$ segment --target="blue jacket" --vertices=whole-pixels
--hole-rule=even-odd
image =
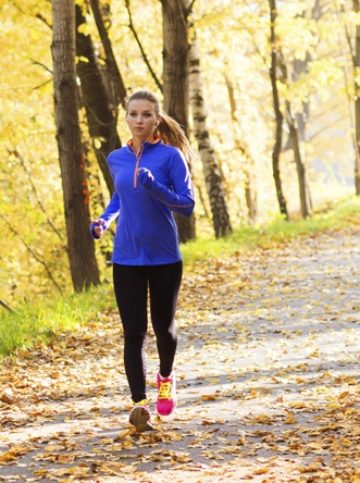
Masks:
[[[136,155],[130,144],[114,151],[108,157],[108,163],[114,182],[114,193],[107,207],[100,218],[103,222],[103,228],[106,229],[114,219],[118,218],[112,258],[113,263],[125,265],[157,265],[178,262],[181,258],[179,247],[177,228],[174,218],[173,211],[185,216],[190,216],[194,208],[194,194],[189,172],[186,162],[181,152],[177,148],[164,144],[159,140],[153,143],[145,142]]]

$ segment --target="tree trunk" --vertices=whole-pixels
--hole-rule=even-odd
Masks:
[[[349,106],[349,117],[351,128],[351,137],[354,148],[355,157],[354,166],[354,182],[356,195],[360,195],[360,183],[359,179],[360,175],[360,146],[359,142],[360,138],[360,113],[359,99],[360,95],[360,88],[357,82],[357,71],[360,65],[360,33],[358,24],[356,27],[354,40],[345,21],[344,24],[344,28],[346,40],[352,61],[352,79],[354,90],[354,95],[349,87],[347,67],[347,63],[344,63],[344,69],[343,69],[346,87],[346,93]],[[353,10],[357,15],[360,10],[360,4],[359,0],[353,0],[352,5]],[[341,5],[339,10],[345,17],[346,13],[346,9],[345,5]],[[355,42],[355,48],[353,45],[353,39]],[[355,102],[353,103],[354,98],[355,98]]]
[[[242,167],[245,180],[245,197],[248,213],[248,222],[253,223],[256,221],[258,208],[257,205],[257,194],[255,186],[256,185],[255,172],[255,163],[250,154],[248,148],[240,136],[238,127],[239,121],[237,114],[236,102],[234,92],[234,87],[232,81],[226,73],[225,76],[225,81],[227,88],[229,100],[231,117],[232,123],[231,123],[234,139],[236,149],[241,153],[244,159],[244,166]]]
[[[296,127],[297,129],[299,140],[301,142],[306,142],[307,140],[306,125],[309,118],[310,112],[310,104],[308,100],[307,102],[303,102],[303,110],[295,114]],[[295,82],[298,81],[301,76],[308,72],[308,65],[312,59],[311,55],[307,52],[304,60],[297,59],[293,60],[291,81]],[[287,139],[284,145],[283,150],[294,149],[293,142],[289,131]]]
[[[311,211],[310,192],[307,179],[307,173],[306,166],[301,153],[301,146],[300,136],[295,117],[292,113],[291,101],[285,100],[286,119],[289,129],[289,137],[294,155],[294,159],[297,171],[299,192],[300,208],[301,214],[304,219],[311,215]],[[282,80],[285,84],[289,83],[287,67],[281,51],[280,50],[279,67],[282,74]]]
[[[310,104],[309,101],[303,103],[303,108],[302,112],[297,112],[295,115],[296,126],[300,142],[307,142],[306,125],[310,115]],[[312,59],[312,54],[308,51],[307,51],[304,59],[294,59],[291,80],[297,82],[302,75],[308,72],[308,66]],[[323,9],[322,0],[314,0],[314,4],[311,10],[311,19],[317,23],[323,14]],[[289,135],[283,150],[293,149],[292,141]],[[307,19],[307,10],[304,6],[304,10],[298,15],[303,19]]]
[[[210,219],[211,213],[209,213],[208,208],[205,197],[203,193],[202,188],[200,185],[196,184],[195,187],[197,191],[198,195],[197,195],[201,205],[204,211],[204,214],[205,218]]]
[[[162,5],[163,27],[163,84],[164,106],[165,112],[174,118],[182,127],[186,135],[188,135],[188,111],[189,89],[188,71],[189,53],[190,46],[188,40],[188,27],[186,15],[186,4],[185,0],[161,0]]]
[[[299,136],[298,130],[296,126],[296,121],[291,113],[291,107],[289,102],[287,102],[287,114],[288,118],[287,121],[290,131],[289,135],[292,142],[293,149],[298,178],[299,194],[301,214],[303,218],[308,218],[311,214],[311,209],[310,194],[307,179],[307,172],[305,164],[302,159]]]
[[[355,85],[355,122],[356,140],[356,144],[357,150],[355,158],[354,174],[356,195],[360,196],[360,89],[359,82],[355,77],[354,81]],[[356,26],[355,41],[355,47],[354,66],[356,74],[360,67],[360,26],[357,22]],[[360,10],[360,0],[353,0],[353,9],[355,13],[359,14]]]
[[[219,168],[217,164],[214,151],[211,145],[209,133],[206,126],[207,116],[203,94],[203,90],[200,69],[200,61],[196,41],[196,37],[194,33],[190,51],[190,69],[189,73],[190,89],[190,99],[192,110],[194,125],[194,132],[202,162],[207,191],[209,197],[212,216],[212,220],[216,238],[224,236],[232,232],[232,229],[226,203],[223,182]]]
[[[89,235],[89,218],[88,192],[85,169],[85,164],[82,151],[78,114],[78,106],[75,63],[75,6],[73,0],[52,0],[53,41],[52,48],[54,88],[55,115],[60,166],[63,190],[64,208],[67,235],[68,253],[72,280],[75,291],[79,291],[99,282],[99,273],[95,256],[94,242]]]
[[[277,198],[281,214],[283,214],[287,220],[289,219],[286,202],[283,192],[280,171],[280,157],[282,145],[283,116],[280,107],[279,95],[277,85],[277,72],[278,56],[276,44],[277,40],[276,38],[275,25],[277,15],[276,0],[269,0],[270,12],[270,25],[271,57],[270,76],[272,88],[273,104],[275,116],[275,141],[273,149],[272,158],[273,175],[275,184]]]
[[[162,8],[163,30],[163,85],[164,107],[165,112],[176,120],[182,127],[186,135],[188,135],[188,108],[189,98],[188,71],[189,51],[187,9],[186,0],[161,0]],[[175,216],[178,228],[180,241],[185,242],[195,238],[195,218],[193,214],[190,218]]]
[[[111,41],[106,28],[104,22],[99,3],[99,0],[90,0],[91,7],[102,44],[104,49],[105,55],[107,82],[109,91],[109,95],[113,100],[114,109],[116,110],[116,118],[118,106],[120,103],[124,109],[125,108],[127,95],[125,86],[113,52]]]
[[[106,159],[107,155],[114,149],[121,146],[121,142],[116,130],[117,118],[117,110],[107,93],[96,58],[92,41],[90,36],[79,32],[79,26],[86,23],[86,19],[79,5],[76,5],[76,53],[79,59],[77,65],[77,70],[81,84],[81,90],[87,118],[89,131],[99,166],[105,180],[108,189],[111,195],[113,191],[113,181],[109,171]]]

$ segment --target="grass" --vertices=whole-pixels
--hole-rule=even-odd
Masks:
[[[294,219],[290,221],[286,221],[279,216],[268,225],[258,226],[245,226],[235,230],[233,233],[223,238],[217,239],[209,237],[199,237],[195,240],[182,245],[182,251],[184,258],[184,263],[190,267],[196,262],[204,261],[210,258],[214,258],[230,256],[235,252],[244,251],[257,247],[270,247],[280,243],[287,242],[296,237],[344,228],[352,226],[360,225],[360,198],[356,196],[342,200],[332,207],[327,207],[316,213],[309,219]]]
[[[15,312],[5,312],[1,314],[0,321],[0,356],[8,355],[17,348],[28,348],[37,342],[47,343],[56,333],[73,330],[91,320],[96,319],[99,313],[114,305],[111,287],[104,285],[100,287],[95,287],[85,292],[75,294],[52,300],[46,303],[39,301],[36,303],[28,303],[16,308]]]
[[[3,310],[0,316],[0,356],[9,354],[19,347],[27,348],[40,341],[46,343],[54,334],[67,330],[71,331],[91,320],[96,320],[98,314],[107,309],[116,307],[112,289],[108,283],[85,292],[46,302],[40,301],[26,304],[16,308],[16,312],[12,313]],[[182,246],[184,261],[189,271],[195,262],[206,262],[209,258],[231,256],[234,252],[244,251],[258,247],[271,247],[288,241],[293,238],[309,234],[314,234],[329,230],[336,230],[351,226],[360,225],[360,198],[354,197],[343,200],[330,208],[317,213],[310,219],[304,220],[300,219],[287,222],[279,217],[269,224],[262,226],[245,226],[235,230],[231,235],[217,240],[210,237],[201,237]]]

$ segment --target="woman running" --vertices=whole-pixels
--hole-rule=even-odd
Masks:
[[[183,131],[176,121],[161,111],[158,99],[150,91],[142,90],[134,93],[128,100],[126,112],[126,121],[133,138],[126,145],[110,153],[108,163],[114,182],[114,193],[105,211],[99,218],[91,223],[91,233],[94,238],[100,238],[114,219],[118,218],[112,258],[114,290],[124,331],[124,358],[125,370],[134,406],[131,410],[129,420],[139,432],[152,429],[150,407],[147,399],[145,361],[145,342],[148,324],[147,315],[147,301],[149,292],[151,321],[155,333],[159,359],[159,369],[157,380],[158,393],[156,407],[157,413],[162,416],[169,416],[177,406],[174,364],[177,342],[175,323],[176,304],[182,276],[182,263],[177,230],[173,212],[190,217],[194,208],[194,194],[187,162],[191,157],[190,145]]]

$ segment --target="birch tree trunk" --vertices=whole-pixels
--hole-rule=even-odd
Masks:
[[[270,77],[272,88],[273,105],[275,117],[275,141],[272,154],[272,161],[273,175],[275,184],[277,200],[279,205],[280,213],[284,215],[287,220],[289,219],[285,197],[283,193],[280,169],[280,157],[282,145],[283,115],[280,106],[280,102],[277,83],[278,53],[276,43],[277,42],[276,35],[275,26],[277,15],[276,0],[268,0],[270,9],[270,31],[271,53],[271,58]]]
[[[194,134],[198,144],[198,148],[202,162],[203,169],[207,191],[210,202],[213,226],[216,238],[224,236],[232,232],[232,229],[225,198],[225,192],[221,175],[220,170],[217,164],[214,151],[211,145],[210,138],[206,123],[207,119],[207,115],[204,98],[200,68],[200,62],[196,40],[196,35],[194,34],[190,50],[190,68],[189,72],[190,94],[190,99],[194,124]]]
[[[73,286],[76,291],[80,291],[92,284],[99,284],[99,273],[95,256],[94,242],[89,235],[89,220],[88,191],[86,178],[85,165],[82,150],[78,114],[78,104],[75,65],[75,6],[73,0],[52,0],[52,15],[53,29],[52,50],[56,131],[62,182],[69,262]]]
[[[187,0],[160,0],[162,5],[163,35],[163,88],[164,108],[165,112],[176,120],[182,127],[186,135],[188,135],[188,115],[189,93],[188,71],[189,55],[188,28],[188,21]],[[176,216],[176,220],[178,228],[180,241],[185,242],[195,238],[195,218],[194,215],[188,218]]]
[[[248,148],[243,140],[240,136],[238,127],[239,123],[239,120],[237,116],[237,110],[233,83],[229,77],[225,72],[225,82],[227,87],[231,114],[233,135],[236,149],[241,153],[245,162],[242,168],[245,180],[245,197],[248,213],[248,219],[250,223],[254,223],[256,221],[258,208],[257,204],[256,179],[256,175],[255,171],[256,167],[254,160],[253,160]]]
[[[354,173],[355,187],[356,195],[360,196],[360,87],[357,79],[360,68],[360,26],[357,22],[356,26],[355,39],[355,48],[354,65],[355,77],[354,81],[355,85],[355,122],[356,144],[357,149],[355,159]],[[353,9],[356,14],[359,14],[360,10],[360,0],[353,0]]]

